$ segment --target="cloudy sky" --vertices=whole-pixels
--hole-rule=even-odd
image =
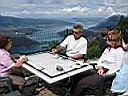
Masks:
[[[128,0],[0,0],[0,15],[8,16],[23,17],[39,18],[49,16],[108,16],[114,14],[122,14],[127,15],[128,13]]]

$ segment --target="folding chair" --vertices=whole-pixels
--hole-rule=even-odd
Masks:
[[[102,89],[99,89],[100,91],[99,91],[100,94],[102,93],[102,94],[106,94],[106,89],[110,89],[111,88],[112,82],[116,75],[115,73],[111,74],[111,75],[104,76],[103,80],[104,79],[104,85]],[[96,69],[96,65],[97,65],[97,63],[91,63],[92,66],[93,66],[94,69]],[[98,88],[97,89],[98,89]]]
[[[3,86],[7,86],[9,91],[9,93],[4,93],[5,92],[1,93],[5,95],[6,94],[6,96],[22,96],[22,94],[18,91],[17,90],[15,91],[12,90],[12,80],[8,77],[0,77],[0,82],[2,82]],[[0,95],[1,95],[1,94],[0,93]]]
[[[11,94],[12,94],[12,82],[10,78],[8,77],[0,77],[0,82],[3,82],[3,85],[7,86]]]

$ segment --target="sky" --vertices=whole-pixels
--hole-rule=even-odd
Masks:
[[[23,17],[32,18],[36,18],[49,17],[60,16],[64,17],[80,16],[109,16],[115,14],[119,14],[128,15],[128,0],[0,0],[0,15],[7,16]]]

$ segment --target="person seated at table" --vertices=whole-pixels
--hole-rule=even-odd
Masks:
[[[123,64],[118,72],[116,72],[116,76],[113,81],[112,83],[111,90],[113,94],[118,94],[116,95],[121,94],[127,91],[128,91],[128,82],[127,84],[128,76],[128,36],[127,38],[128,35],[124,34],[126,35],[122,37],[124,37],[123,40],[123,46],[125,50],[124,59],[123,57],[124,61],[123,59]]]
[[[86,38],[85,38],[81,35],[83,35],[83,26],[79,24],[75,24],[77,25],[74,25],[72,31],[72,35],[67,36],[63,42],[55,48],[52,49],[52,53],[54,54],[59,53],[62,49],[66,48],[66,55],[72,58],[73,59],[83,59],[85,54],[87,53],[87,42]]]
[[[24,64],[27,58],[25,56],[24,58],[17,61],[16,63],[12,60],[11,55],[8,51],[11,47],[12,46],[12,42],[11,37],[8,36],[3,34],[0,34],[0,77],[10,77],[12,79],[13,83],[13,84],[18,85],[19,85],[19,88],[23,88],[22,87],[25,83],[25,79],[19,76],[11,75],[9,75],[10,71],[13,69],[18,68],[22,66],[22,64]]]
[[[97,66],[98,67],[96,71],[95,68],[93,72],[92,70],[92,74],[90,74],[87,76],[86,76],[80,80],[76,86],[73,91],[73,96],[80,96],[81,93],[83,89],[81,88],[89,88],[91,85],[91,87],[96,86],[100,86],[98,87],[102,88],[104,84],[104,76],[115,74],[115,72],[119,70],[122,64],[124,52],[124,50],[120,44],[120,37],[118,33],[115,32],[110,35],[112,36],[109,36],[108,40],[109,44],[108,42],[109,45],[104,51],[98,61]]]
[[[109,42],[107,42],[108,37],[108,33],[112,31],[112,29],[111,28],[108,28],[104,29],[101,33],[101,38],[99,38],[100,42],[100,45],[99,46],[102,51],[103,52],[108,45]]]
[[[123,35],[122,33],[122,44],[125,50],[128,51],[128,33],[126,31]]]

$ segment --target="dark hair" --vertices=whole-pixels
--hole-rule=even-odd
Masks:
[[[80,24],[76,24],[72,27],[75,29],[76,29],[80,28],[83,33],[83,26]]]
[[[9,42],[10,42],[11,38],[10,36],[4,34],[0,34],[0,48],[5,49],[5,45],[6,47]]]
[[[108,35],[108,31],[112,31],[114,29],[107,27],[105,28],[102,30],[101,30],[100,34],[101,32],[101,37],[106,37]]]
[[[115,49],[119,47],[122,47],[124,49],[121,43],[121,41],[119,37],[114,38],[110,39],[112,38],[108,38],[108,42],[114,41],[115,43],[115,48],[114,46]],[[112,46],[108,44],[108,47],[110,47]]]
[[[120,30],[116,28],[110,31],[114,32],[120,32]]]
[[[125,44],[128,44],[128,32],[124,33],[126,34],[122,34],[124,35],[122,36]]]
[[[101,32],[101,37],[106,37],[108,34],[106,30]]]
[[[103,28],[107,31],[112,31],[114,29],[110,27],[105,27],[107,28]]]

